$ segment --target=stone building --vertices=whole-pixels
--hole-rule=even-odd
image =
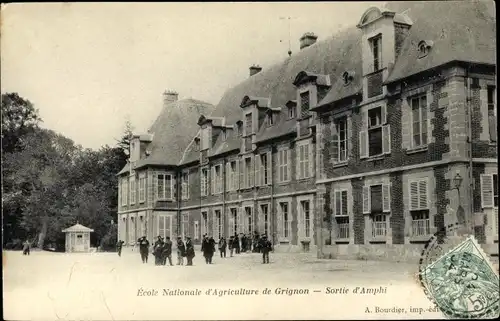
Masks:
[[[487,2],[463,2],[458,6],[452,2],[407,2],[390,4],[388,9],[368,8],[356,25],[320,42],[313,33],[306,33],[300,40],[300,50],[282,62],[263,70],[260,66],[250,66],[250,77],[226,92],[213,112],[203,112],[188,126],[198,126],[188,141],[160,141],[154,132],[144,140],[140,135],[135,141],[147,150],[154,145],[183,150],[181,158],[169,160],[166,153],[152,149],[149,156],[132,156],[136,163],[147,169],[141,186],[129,181],[130,166],[121,171],[119,222],[130,222],[130,211],[124,200],[128,187],[148,190],[148,213],[151,213],[148,235],[190,235],[197,243],[205,232],[215,237],[258,231],[270,235],[277,251],[299,251],[303,242],[309,242],[319,257],[343,258],[410,259],[418,257],[425,241],[435,232],[449,224],[460,222],[469,233],[473,233],[490,253],[498,253],[498,200],[496,106],[496,28],[492,5]],[[131,168],[141,180],[139,166]]]

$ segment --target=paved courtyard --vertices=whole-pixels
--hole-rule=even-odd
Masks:
[[[429,312],[410,312],[410,308],[428,309],[430,305],[414,276],[419,267],[411,264],[367,261],[318,260],[311,254],[271,253],[271,263],[263,265],[259,254],[241,254],[223,259],[215,256],[213,265],[206,265],[200,252],[196,253],[195,266],[154,266],[154,258],[151,254],[148,264],[142,264],[138,252],[126,252],[119,258],[116,253],[69,254],[42,252],[32,252],[32,256],[24,256],[19,252],[4,252],[4,311],[6,319],[95,319],[104,320],[147,319],[247,319],[362,318],[367,319],[441,317],[439,313]],[[371,293],[351,293],[357,287]],[[213,290],[234,290],[218,293],[213,296]],[[272,294],[262,294],[265,288],[269,289]],[[184,291],[192,295],[179,295],[179,291]],[[239,294],[243,288],[248,295]],[[205,294],[208,289],[212,290],[210,295]],[[148,296],[155,291],[158,295]]]

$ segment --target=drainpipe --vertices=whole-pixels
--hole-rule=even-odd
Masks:
[[[470,199],[470,215],[469,219],[472,220],[467,228],[474,235],[474,227],[475,223],[474,216],[474,200],[473,189],[474,185],[473,176],[473,165],[472,150],[473,146],[472,137],[472,113],[471,106],[470,102],[472,99],[471,78],[469,76],[469,72],[470,66],[468,66],[466,70],[465,82],[466,86],[466,105],[468,117],[468,134],[469,153],[468,157],[469,161],[469,184],[468,195]]]
[[[180,227],[182,223],[181,210],[180,211],[181,201],[181,196],[180,191],[182,175],[181,173],[182,169],[177,169],[176,172],[176,178],[177,176],[176,183],[176,188],[177,208],[177,221],[176,232],[178,237],[181,233],[181,229]]]
[[[221,212],[223,222],[222,231],[222,235],[226,240],[226,222],[230,220],[226,220],[226,192],[227,188],[226,184],[227,180],[226,174],[227,176],[228,174],[226,171],[226,164],[227,160],[224,156],[223,161],[223,162],[221,166],[221,173],[224,173],[223,178],[222,187],[223,185],[222,198],[223,205],[222,210],[222,214]]]

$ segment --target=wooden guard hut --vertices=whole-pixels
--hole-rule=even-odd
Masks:
[[[90,233],[95,231],[89,228],[82,225],[78,223],[61,231],[66,233],[65,250],[67,252],[89,252],[90,248]]]

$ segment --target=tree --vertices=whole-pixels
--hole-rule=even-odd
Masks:
[[[123,133],[121,138],[118,142],[118,147],[120,147],[124,152],[126,156],[129,156],[130,147],[130,143],[133,133],[134,128],[129,118],[127,117],[125,122],[124,127]]]

